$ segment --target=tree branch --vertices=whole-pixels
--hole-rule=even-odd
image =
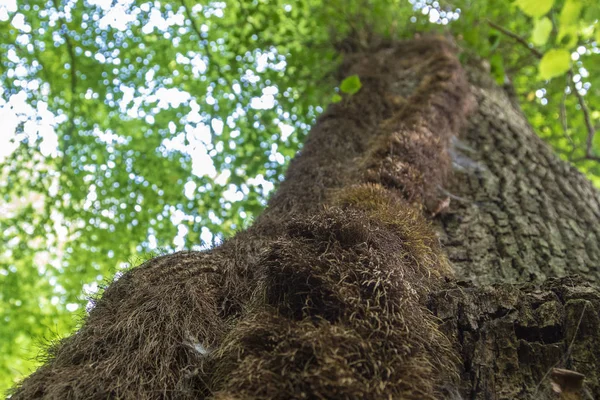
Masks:
[[[576,149],[576,145],[568,131],[568,126],[566,106],[567,90],[565,89],[562,96],[560,105],[559,114],[560,120],[564,135],[569,142],[571,146],[571,150],[568,157],[569,161],[572,161],[572,157]],[[566,82],[567,87],[570,87],[569,77],[567,77]]]
[[[600,161],[600,157],[593,154],[593,141],[596,132],[591,120],[590,113],[584,98],[579,91],[571,86],[574,76],[572,67],[567,72],[569,83],[568,85],[577,98],[583,114],[587,132],[585,156],[571,161],[573,162],[577,162],[585,160]],[[530,45],[526,39],[489,20],[488,19],[488,24],[493,28],[512,38],[524,46],[539,59],[543,58],[543,53]]]
[[[573,91],[577,98],[580,106],[583,113],[585,124],[587,130],[586,149],[585,157],[583,159],[598,161],[600,161],[600,157],[593,155],[593,141],[596,132],[591,120],[589,109],[582,94],[575,88],[571,91]],[[567,74],[568,74],[570,82],[573,82],[574,75],[572,69],[570,69]]]
[[[543,57],[543,53],[531,46],[529,42],[524,38],[491,21],[492,20],[488,20],[488,25],[506,35],[512,38],[523,45],[533,53],[536,57],[541,59]]]
[[[73,46],[69,37],[64,31],[68,28],[66,20],[62,17],[59,17],[58,20],[61,23],[59,32],[60,36],[65,40],[67,51],[70,61],[70,87],[71,93],[70,110],[71,130],[74,130],[74,112],[76,93],[77,82],[76,67],[76,59]],[[54,5],[58,14],[60,5],[59,0],[53,0]]]

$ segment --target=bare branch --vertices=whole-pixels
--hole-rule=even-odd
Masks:
[[[583,95],[576,89],[574,87],[573,91],[577,98],[580,106],[583,113],[585,124],[587,131],[586,147],[586,151],[584,159],[600,161],[600,157],[593,156],[593,142],[595,135],[595,129],[592,123],[589,108],[588,108]],[[574,76],[573,71],[571,68],[568,72],[568,75],[571,82],[573,82]]]
[[[75,102],[77,87],[77,77],[76,73],[77,67],[75,54],[73,45],[67,32],[64,32],[68,29],[67,22],[63,17],[59,17],[58,19],[61,25],[59,33],[61,37],[65,40],[67,51],[70,61],[70,86],[71,94],[70,109],[71,129],[74,129],[74,112]],[[59,0],[53,0],[54,6],[58,13],[60,5]]]
[[[543,57],[543,53],[536,49],[524,38],[491,21],[492,20],[488,20],[488,25],[506,35],[512,38],[523,45],[533,53],[536,57],[540,59]]]
[[[571,86],[574,76],[573,70],[571,67],[567,72],[568,80],[569,78],[568,86],[572,88],[572,92],[576,95],[584,117],[587,133],[585,156],[571,161],[576,162],[585,160],[600,161],[600,157],[593,154],[593,142],[595,135],[595,129],[592,123],[590,113],[584,98],[579,91]],[[523,45],[533,54],[539,59],[543,58],[543,53],[531,46],[526,39],[489,20],[488,19],[488,24],[495,29],[512,38]],[[561,113],[562,113],[564,105],[564,95],[561,104]],[[564,123],[562,128],[566,132]],[[573,146],[573,141],[569,138],[569,139]],[[566,114],[564,120],[566,122]],[[573,151],[571,153],[572,156]]]
[[[565,87],[561,101],[559,111],[560,120],[564,135],[569,142],[571,146],[571,150],[568,156],[569,161],[572,161],[572,157],[576,149],[576,145],[568,131],[569,127],[568,126],[566,106],[567,91]],[[566,86],[570,88],[571,87],[569,78],[567,76]]]

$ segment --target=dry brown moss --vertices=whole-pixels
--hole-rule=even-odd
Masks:
[[[216,371],[210,386],[219,390],[215,397],[220,399],[361,398],[393,398],[414,399],[435,398],[442,383],[452,379],[455,359],[447,340],[438,330],[436,321],[423,304],[424,297],[434,285],[433,279],[448,270],[434,235],[417,211],[403,203],[381,187],[366,185],[354,188],[340,197],[341,207],[330,208],[305,220],[296,220],[288,225],[287,234],[276,241],[261,262],[263,270],[251,303],[252,311],[235,326],[215,354],[214,363]],[[362,196],[367,196],[371,203],[362,209]]]
[[[166,398],[271,399],[305,398],[310,399],[429,399],[443,396],[439,388],[454,378],[454,353],[424,304],[426,297],[450,271],[432,230],[421,215],[420,206],[434,195],[448,172],[447,147],[464,116],[469,89],[449,45],[441,38],[425,38],[350,57],[352,67],[342,67],[348,74],[359,73],[364,88],[349,100],[334,105],[318,120],[301,153],[290,166],[287,178],[254,226],[207,253],[180,253],[155,259],[125,275],[110,286],[80,331],[51,352],[48,363],[29,377],[15,393],[14,399],[162,399]]]
[[[142,399],[171,397],[174,392],[181,399],[196,399],[208,393],[206,387],[194,371],[206,356],[199,349],[211,349],[224,333],[225,325],[219,314],[220,282],[221,274],[201,261],[210,257],[196,253],[179,253],[158,258],[127,273],[111,284],[94,308],[82,329],[49,351],[49,362],[29,377],[13,397],[19,399]]]
[[[418,41],[408,42],[407,49],[400,48],[396,51],[409,51],[408,58],[419,64],[421,71],[421,79],[408,98],[392,115],[380,124],[381,133],[374,138],[362,161],[365,180],[401,191],[406,199],[412,202],[427,204],[435,201],[438,188],[443,186],[450,170],[450,159],[448,151],[452,137],[456,136],[468,113],[473,106],[473,99],[465,75],[450,43],[440,38],[431,37]]]
[[[363,184],[350,187],[335,193],[333,202],[343,207],[353,207],[367,212],[369,216],[381,222],[394,231],[402,238],[403,247],[407,250],[406,254],[410,256],[416,264],[427,266],[429,274],[437,278],[452,275],[452,270],[439,246],[439,240],[429,221],[424,218],[421,209],[421,204],[409,203],[397,193],[378,184]]]

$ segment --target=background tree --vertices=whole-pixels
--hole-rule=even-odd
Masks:
[[[593,57],[597,58],[594,35],[598,33],[597,6],[583,2],[522,2],[519,9],[503,4],[422,4],[346,1],[323,4],[319,2],[277,3],[148,4],[61,3],[4,5],[2,74],[5,121],[13,121],[16,131],[4,168],[7,217],[2,221],[5,238],[2,296],[5,316],[2,330],[5,370],[27,367],[19,362],[33,341],[49,329],[62,333],[73,328],[72,317],[65,311],[87,303],[79,295],[83,282],[91,289],[129,259],[162,247],[169,249],[213,242],[213,234],[228,236],[261,210],[270,187],[268,180],[280,180],[284,166],[296,150],[323,103],[334,95],[333,87],[340,82],[335,67],[335,49],[348,52],[372,45],[373,30],[383,37],[411,37],[417,30],[450,29],[461,39],[463,61],[486,58],[491,72],[502,84],[509,77],[533,125],[565,158],[570,157],[594,180],[596,166],[592,144],[598,97],[593,95],[595,75]],[[470,276],[485,283],[497,281],[491,273]],[[466,256],[449,254],[454,263],[473,261]],[[554,274],[544,271],[535,273],[534,281]],[[531,31],[535,52],[526,46]],[[564,62],[564,52],[573,59],[573,66]],[[551,81],[534,79],[540,74]],[[352,32],[353,41],[343,41]],[[528,270],[517,264],[515,271]],[[503,274],[512,269],[502,265]],[[518,275],[507,280],[522,281]]]

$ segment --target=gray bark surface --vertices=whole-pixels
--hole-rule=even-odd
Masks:
[[[474,85],[473,92],[477,99],[478,109],[470,117],[466,128],[455,142],[451,151],[453,158],[453,179],[446,189],[451,197],[451,205],[447,213],[442,215],[439,229],[445,249],[459,276],[481,284],[500,283],[543,282],[546,278],[577,274],[592,282],[598,282],[600,275],[600,195],[589,181],[573,167],[558,158],[547,145],[535,134],[519,109],[515,108],[506,93],[478,73],[473,72],[470,77]]]
[[[576,399],[600,398],[600,298],[598,288],[600,273],[600,196],[591,183],[576,169],[558,158],[533,131],[521,112],[510,100],[506,93],[478,71],[472,71],[470,78],[478,106],[451,150],[453,161],[453,177],[443,194],[451,197],[450,207],[436,219],[436,226],[447,254],[461,283],[434,295],[430,306],[443,321],[446,333],[454,337],[461,352],[463,392],[466,398],[483,399],[569,398]],[[584,388],[558,393],[552,389],[552,372],[555,367],[585,374]]]

